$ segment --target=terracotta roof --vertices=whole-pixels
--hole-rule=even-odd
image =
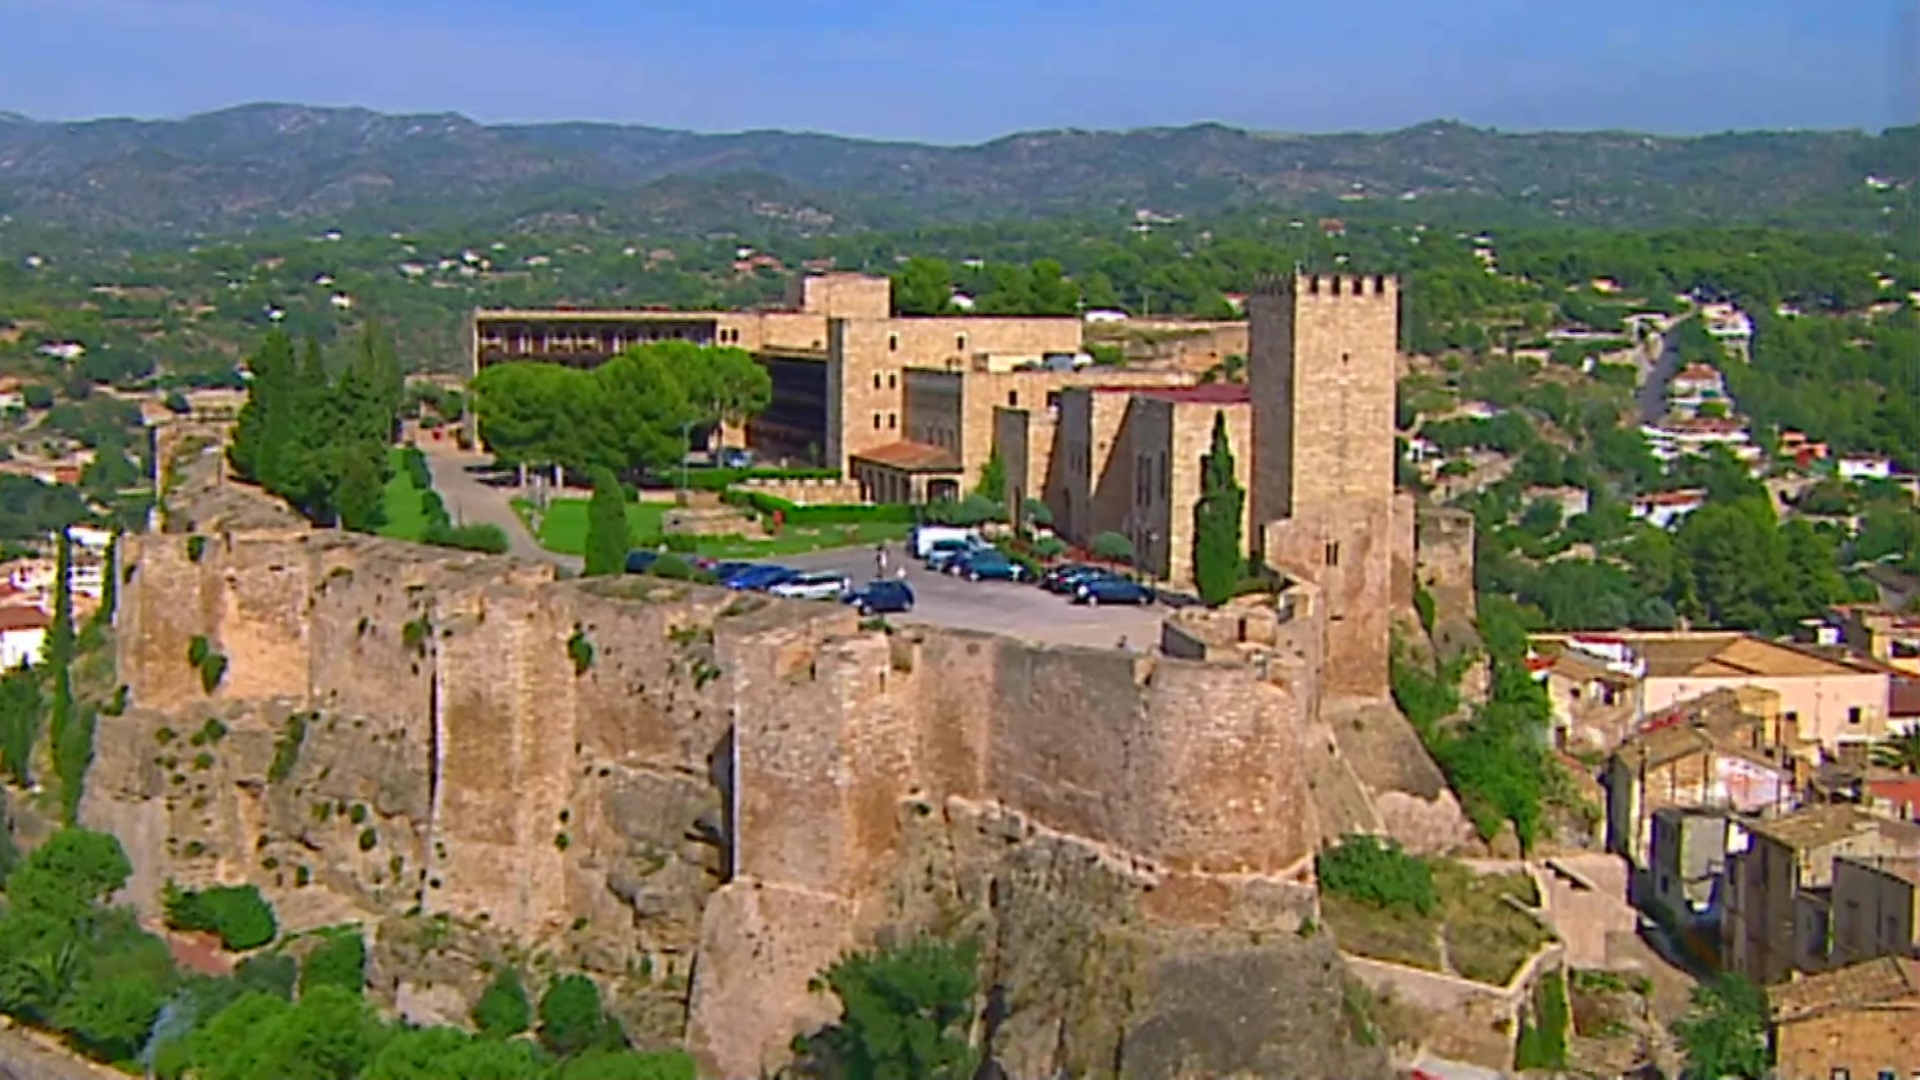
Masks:
[[[850,456],[855,460],[863,461],[911,473],[930,472],[958,472],[962,467],[956,455],[945,448],[917,442],[902,440]]]
[[[1890,718],[1913,718],[1920,717],[1920,678],[1895,676],[1889,680],[1888,706],[1887,712]]]
[[[1768,996],[1775,1023],[1786,1023],[1815,1018],[1835,1011],[1865,1009],[1891,1009],[1920,1011],[1920,959],[1889,956],[1861,962],[1829,972],[1801,978],[1769,989]]]
[[[13,606],[0,607],[0,632],[35,630],[45,630],[51,626],[51,615],[36,606]]]
[[[1881,671],[1878,666],[1865,666],[1841,657],[1829,657],[1789,644],[1772,642],[1736,632],[1680,632],[1633,636],[1627,642],[1646,660],[1649,677],[1737,678],[1742,677],[1813,677]]]

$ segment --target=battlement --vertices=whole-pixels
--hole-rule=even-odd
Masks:
[[[1257,297],[1280,297],[1305,300],[1361,299],[1397,302],[1400,282],[1392,275],[1333,274],[1329,275],[1293,273],[1263,275],[1256,283],[1253,295]]]

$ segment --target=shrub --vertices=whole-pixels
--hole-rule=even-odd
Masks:
[[[358,996],[364,992],[366,953],[365,942],[356,926],[330,932],[321,945],[308,954],[301,969],[299,987],[301,996],[305,997],[317,987],[332,986]]]
[[[430,524],[422,539],[424,543],[435,546],[493,554],[504,554],[509,548],[509,542],[505,532],[495,525],[482,523],[454,526],[438,526]]]
[[[186,551],[190,560],[196,563],[200,562],[204,555],[207,541],[205,536],[196,534],[188,537],[186,543]]]
[[[1090,543],[1090,551],[1097,558],[1113,562],[1132,563],[1136,557],[1132,542],[1125,535],[1115,532],[1103,532],[1093,537]]]
[[[662,555],[649,567],[647,572],[650,576],[674,580],[706,582],[711,580],[711,575],[672,553]]]
[[[517,970],[509,965],[498,971],[472,1009],[471,1018],[481,1035],[494,1038],[508,1038],[526,1031],[531,1023],[531,1007]]]
[[[1421,915],[1431,914],[1439,904],[1430,864],[1426,860],[1405,853],[1398,844],[1368,835],[1349,835],[1319,855],[1316,862],[1321,888],[1328,893],[1346,896],[1379,908],[1407,908]]]
[[[915,519],[915,506],[900,504],[800,505],[757,491],[728,490],[722,501],[769,516],[778,511],[786,525],[816,525],[872,523],[911,524]]]
[[[567,642],[567,651],[577,677],[584,674],[593,664],[595,652],[593,644],[586,635],[583,628],[576,626],[572,635]]]
[[[179,930],[208,932],[217,935],[225,948],[231,951],[246,951],[269,944],[277,935],[277,922],[272,908],[253,885],[216,887],[200,891],[183,891],[169,883],[163,892],[168,925]]]
[[[299,754],[306,732],[306,717],[302,714],[294,714],[288,718],[275,742],[274,755],[268,770],[268,780],[275,783],[285,780],[297,763]]]
[[[555,1055],[570,1056],[606,1042],[610,1026],[603,1011],[598,987],[587,976],[570,974],[554,979],[539,1003],[540,1026],[539,1037],[542,1044]]]

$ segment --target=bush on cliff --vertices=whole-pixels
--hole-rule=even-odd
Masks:
[[[201,891],[180,890],[169,882],[162,893],[168,925],[179,930],[213,933],[221,939],[223,947],[231,951],[248,951],[268,944],[277,936],[278,928],[274,911],[255,886],[220,886]]]
[[[531,1008],[517,969],[509,966],[503,968],[496,974],[472,1009],[471,1018],[481,1034],[488,1037],[507,1038],[525,1032],[531,1024]]]
[[[327,933],[324,942],[307,955],[302,966],[299,985],[300,994],[303,999],[318,986],[333,986],[359,996],[363,991],[365,980],[366,946],[358,927],[348,927]]]
[[[794,1050],[813,1067],[853,1080],[887,1080],[894,1077],[914,1077],[929,1080],[962,1080],[973,1075],[977,1054],[968,1037],[977,986],[978,943],[972,941],[950,942],[925,937],[905,947],[848,954],[813,982],[813,990],[830,990],[841,1002],[840,1020],[816,1035],[796,1038]]]
[[[1398,844],[1369,835],[1348,835],[1318,856],[1316,866],[1321,888],[1327,892],[1347,896],[1382,909],[1405,908],[1424,916],[1432,913],[1439,904],[1431,866],[1427,861],[1404,852]]]

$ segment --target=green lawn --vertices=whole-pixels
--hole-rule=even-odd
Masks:
[[[713,558],[755,558],[800,553],[904,538],[909,527],[903,524],[864,523],[787,528],[780,537],[767,539],[729,538],[703,538],[692,553]],[[548,550],[567,555],[584,555],[588,528],[587,499],[563,499],[550,502],[538,531],[538,541]],[[669,506],[661,503],[631,503],[626,507],[632,548],[656,547],[663,543],[662,520]],[[531,503],[516,499],[513,505],[524,521],[530,521]]]
[[[421,509],[421,492],[413,484],[402,464],[400,448],[394,448],[390,453],[392,473],[383,493],[384,524],[377,530],[380,536],[418,542],[423,538],[427,523]]]

